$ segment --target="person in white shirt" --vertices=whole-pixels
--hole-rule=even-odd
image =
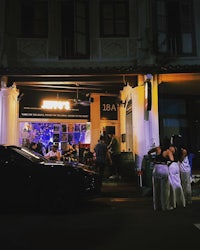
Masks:
[[[60,161],[61,157],[60,150],[59,152],[58,147],[57,145],[53,145],[51,150],[46,154],[45,155],[44,157],[50,160],[56,161]]]

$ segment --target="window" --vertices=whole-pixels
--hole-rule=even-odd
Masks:
[[[157,48],[159,52],[167,52],[167,26],[166,19],[167,21],[166,14],[166,10],[164,1],[157,1],[157,34]]]
[[[159,126],[161,139],[165,137],[170,138],[172,134],[180,134],[184,137],[182,138],[187,138],[188,134],[188,116],[187,103],[185,99],[183,98],[170,98],[164,97],[166,98],[159,98]]]
[[[101,37],[122,37],[129,36],[129,12],[128,1],[120,1],[116,0],[108,1],[110,0],[105,1],[105,0],[100,2],[100,29]]]
[[[89,58],[89,14],[88,1],[81,0],[77,0],[75,1],[67,1],[62,3],[61,6],[61,20],[62,26],[61,30],[62,34],[62,53],[61,57],[64,58],[70,59],[74,59]]]
[[[185,115],[186,113],[186,103],[184,99],[177,99],[160,98],[159,103],[159,113],[163,115],[163,114],[168,115]]]
[[[48,4],[47,2],[29,1],[24,1],[22,2],[21,15],[21,33],[22,37],[36,37],[40,38],[47,37],[48,35]]]
[[[157,31],[155,35],[157,47],[156,45],[156,51],[169,54],[171,56],[190,56],[195,55],[194,30],[193,20],[193,16],[192,1],[188,0],[178,0],[174,1],[170,0],[156,0],[156,25]]]

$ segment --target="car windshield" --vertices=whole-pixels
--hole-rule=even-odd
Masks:
[[[38,153],[30,150],[29,149],[24,147],[20,148],[16,148],[18,147],[14,148],[13,149],[13,150],[25,157],[32,161],[33,162],[48,162],[48,160]]]

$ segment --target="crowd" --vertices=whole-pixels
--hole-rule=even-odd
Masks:
[[[173,135],[170,141],[166,141],[160,146],[151,149],[148,152],[149,156],[154,155],[153,159],[154,165],[152,176],[153,194],[153,202],[154,210],[163,210],[163,211],[175,209],[177,207],[184,207],[192,203],[191,178],[190,180],[191,171],[191,167],[189,163],[188,154],[188,150],[186,146],[183,141],[182,136],[178,135]]]
[[[52,144],[47,147],[49,148],[45,148],[45,147],[42,143],[38,142],[38,143],[33,141],[27,147],[31,150],[36,152],[40,154],[46,158],[52,161],[74,161],[78,161],[79,151],[78,145],[74,144],[75,145],[67,144],[66,149],[61,152],[59,149],[59,147],[58,143]]]
[[[191,168],[188,156],[188,150],[185,144],[184,144],[182,136],[178,135],[173,135],[170,140],[164,140],[163,144],[153,148],[148,151],[149,156],[153,162],[152,182],[153,194],[153,204],[154,210],[163,210],[163,211],[175,209],[177,207],[185,207],[192,203],[191,174]],[[83,163],[90,165],[95,164],[95,169],[100,175],[101,185],[103,180],[106,166],[109,165],[110,173],[109,179],[120,179],[120,173],[119,165],[120,157],[120,150],[119,143],[114,134],[108,134],[107,137],[101,135],[96,145],[95,145],[93,154],[87,147],[82,151]],[[44,152],[42,145],[39,143],[32,142],[30,145],[30,149],[42,154],[46,158],[53,161],[61,161],[59,160],[68,161],[80,161],[80,150],[77,144],[72,145],[68,144],[66,148],[62,153],[58,150],[58,144],[53,144],[48,152]]]
[[[76,144],[72,145],[68,143],[65,150],[60,151],[57,143],[55,144],[48,145],[48,148],[45,148],[43,144],[39,142],[37,143],[33,141],[27,145],[28,148],[42,155],[47,159],[51,161],[55,161],[80,162],[85,164],[89,166],[93,166],[95,170],[100,173],[101,184],[104,177],[105,168],[108,164],[110,172],[109,179],[111,180],[120,178],[119,162],[120,152],[120,148],[119,143],[117,139],[114,134],[111,133],[106,136],[101,135],[97,143],[94,148],[94,152],[91,152],[89,148],[79,149],[79,145]]]
[[[97,143],[94,148],[94,152],[90,152],[90,148],[79,148],[78,144],[71,145],[70,143],[67,144],[65,149],[61,151],[58,148],[58,144],[52,144],[46,149],[42,151],[42,148],[40,144],[35,142],[32,142],[29,147],[30,149],[39,153],[49,160],[54,161],[60,161],[60,160],[68,162],[80,162],[87,165],[100,173],[101,179],[102,180],[104,176],[104,172],[106,165],[109,165],[110,173],[109,179],[113,179],[120,178],[119,169],[119,162],[120,150],[119,143],[117,139],[114,134],[109,134],[106,136],[101,135]]]

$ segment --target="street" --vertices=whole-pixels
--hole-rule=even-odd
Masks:
[[[172,211],[163,212],[161,211],[154,212],[152,204],[152,199],[151,195],[144,196],[140,192],[135,184],[112,183],[103,185],[102,191],[102,195],[84,204],[73,211],[68,211],[62,214],[51,214],[33,211],[17,211],[2,211],[0,215],[0,248],[3,250],[17,249],[24,250],[74,250],[78,249],[97,250],[110,250],[149,249],[186,249],[199,248],[200,226],[200,197],[196,195],[191,206],[184,208],[178,208]]]

